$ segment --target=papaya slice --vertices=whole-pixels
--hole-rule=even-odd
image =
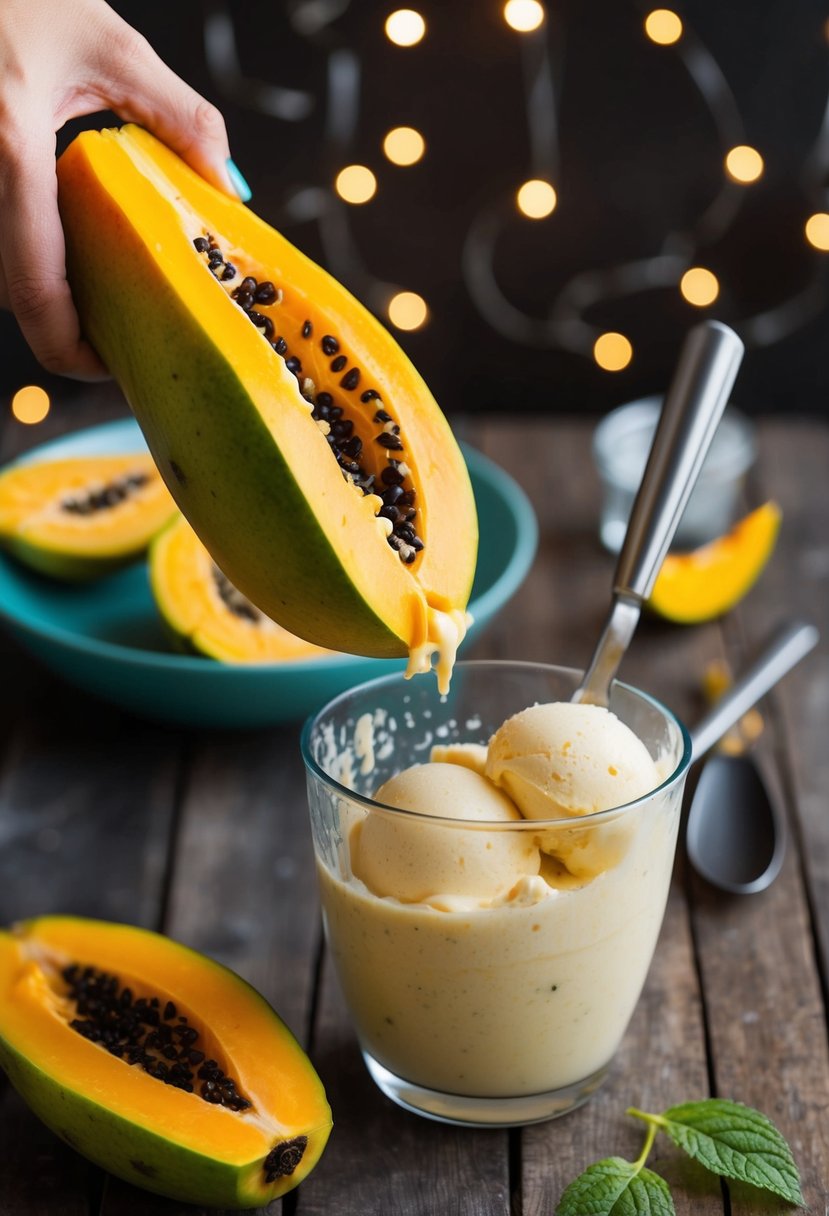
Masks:
[[[409,654],[412,670],[428,667],[435,649],[447,658],[463,634],[477,548],[476,512],[468,473],[448,423],[417,372],[388,332],[347,290],[242,204],[218,192],[146,131],[131,126],[81,134],[59,158],[58,175],[70,283],[86,333],[122,386],[175,500],[221,569],[242,594],[286,629],[318,645],[382,658]]]
[[[143,554],[153,536],[177,514],[176,507],[149,454],[87,456],[15,465],[0,473],[0,544],[22,562],[47,575],[68,580],[91,579],[111,571]]]
[[[265,615],[234,587],[217,566],[184,517],[180,515],[156,538],[151,547],[149,560],[150,584],[159,611],[177,642],[215,659],[227,662],[260,662],[287,661],[324,656],[330,652],[292,634]]]
[[[663,618],[680,623],[696,623],[716,618],[732,608],[751,588],[759,577],[774,548],[782,516],[778,504],[769,501],[744,517],[725,535],[688,553],[669,554],[665,559],[656,580],[648,602],[651,609]]]
[[[72,1147],[102,1167],[136,1185],[191,1203],[230,1208],[261,1206],[297,1185],[318,1162],[331,1128],[331,1114],[321,1082],[296,1040],[264,999],[235,974],[206,957],[157,934],[130,926],[61,916],[45,916],[0,933],[0,1061],[16,1089],[44,1123]]]

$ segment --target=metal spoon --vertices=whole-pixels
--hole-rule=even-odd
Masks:
[[[689,811],[686,833],[687,853],[693,867],[710,883],[730,893],[747,894],[764,890],[778,875],[785,854],[786,824],[779,802],[772,798],[754,761],[748,756],[716,755],[708,760],[699,779]],[[706,753],[769,689],[818,643],[818,630],[809,622],[793,621],[780,629],[760,656],[731,687],[691,733],[693,762]]]
[[[736,333],[721,323],[708,320],[689,331],[659,417],[648,460],[632,510],[614,575],[612,607],[585,675],[572,700],[608,706],[609,688],[636,628],[643,603],[647,599],[699,473],[735,379],[745,348]]]

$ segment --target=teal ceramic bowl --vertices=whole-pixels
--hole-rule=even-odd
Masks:
[[[152,598],[145,563],[141,562],[97,582],[78,586],[56,583],[33,573],[0,554],[0,617],[23,646],[66,680],[80,688],[146,718],[189,726],[251,728],[304,718],[319,705],[350,686],[403,667],[403,662],[342,655],[278,664],[228,664],[196,656],[179,655],[171,649]],[[508,475],[474,449],[464,448],[486,544],[482,546],[470,606],[474,621],[466,646],[481,633],[521,584],[533,559],[537,542],[537,522],[525,494]],[[21,463],[75,455],[144,450],[144,440],[134,420],[124,419],[71,434],[27,452]]]

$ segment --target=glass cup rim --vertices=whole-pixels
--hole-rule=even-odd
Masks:
[[[677,728],[682,745],[680,756],[672,771],[660,784],[634,800],[587,814],[566,816],[550,819],[523,819],[507,822],[474,820],[431,815],[385,804],[351,789],[325,771],[311,754],[310,741],[316,723],[339,704],[357,693],[368,692],[371,688],[406,683],[404,672],[398,671],[353,686],[336,695],[306,718],[301,734],[300,749],[307,772],[342,797],[366,809],[447,828],[460,828],[483,831],[519,831],[573,828],[617,818],[634,812],[636,808],[669,791],[685,777],[692,761],[692,742],[688,729],[677,715],[654,696],[626,682],[614,680],[612,685],[631,693],[654,708]],[[530,671],[559,673],[580,679],[583,673],[578,669],[555,664],[516,660],[465,660],[455,664],[455,671],[510,668]]]

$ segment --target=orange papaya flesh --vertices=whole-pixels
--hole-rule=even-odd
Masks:
[[[183,516],[179,516],[155,538],[150,550],[149,565],[150,585],[157,606],[176,643],[223,662],[285,662],[326,656],[329,652],[290,633],[261,612],[229,582],[220,570]]]
[[[293,1036],[262,997],[228,969],[162,936],[130,926],[49,915],[0,933],[0,1060],[12,1083],[38,1116],[68,1144],[104,1168],[137,1185],[186,1202],[233,1208],[260,1206],[297,1185],[318,1162],[331,1128],[331,1114],[321,1082]]]
[[[86,132],[73,142],[58,162],[60,202],[67,237],[70,284],[87,334],[121,384],[176,502],[228,578],[251,601],[285,628],[319,645],[385,657],[410,653],[428,641],[435,612],[463,616],[474,573],[478,528],[468,472],[448,424],[414,368],[385,329],[345,289],[238,201],[219,193],[145,131],[129,126],[118,131]],[[403,493],[414,492],[413,532],[423,545],[412,554],[390,547],[381,494],[361,491],[344,471],[316,403],[323,392],[331,397],[361,445],[356,464],[377,490],[384,471],[403,458]],[[274,326],[269,336],[250,323],[249,310],[232,297],[247,276],[278,289],[278,299],[252,306]],[[211,270],[211,245],[221,251],[222,267]],[[294,358],[302,363],[296,376],[288,365]],[[403,449],[386,446],[397,435]],[[229,263],[235,277],[223,279]]]
[[[136,454],[78,457],[12,465],[0,474],[0,544],[20,561],[42,573],[69,580],[91,580],[141,556],[152,539],[178,512],[149,454]]]
[[[782,515],[778,505],[770,500],[739,520],[727,534],[691,552],[670,554],[665,558],[648,601],[650,609],[665,618],[680,623],[696,623],[716,618],[732,608],[755,584],[771,555],[778,535]]]

